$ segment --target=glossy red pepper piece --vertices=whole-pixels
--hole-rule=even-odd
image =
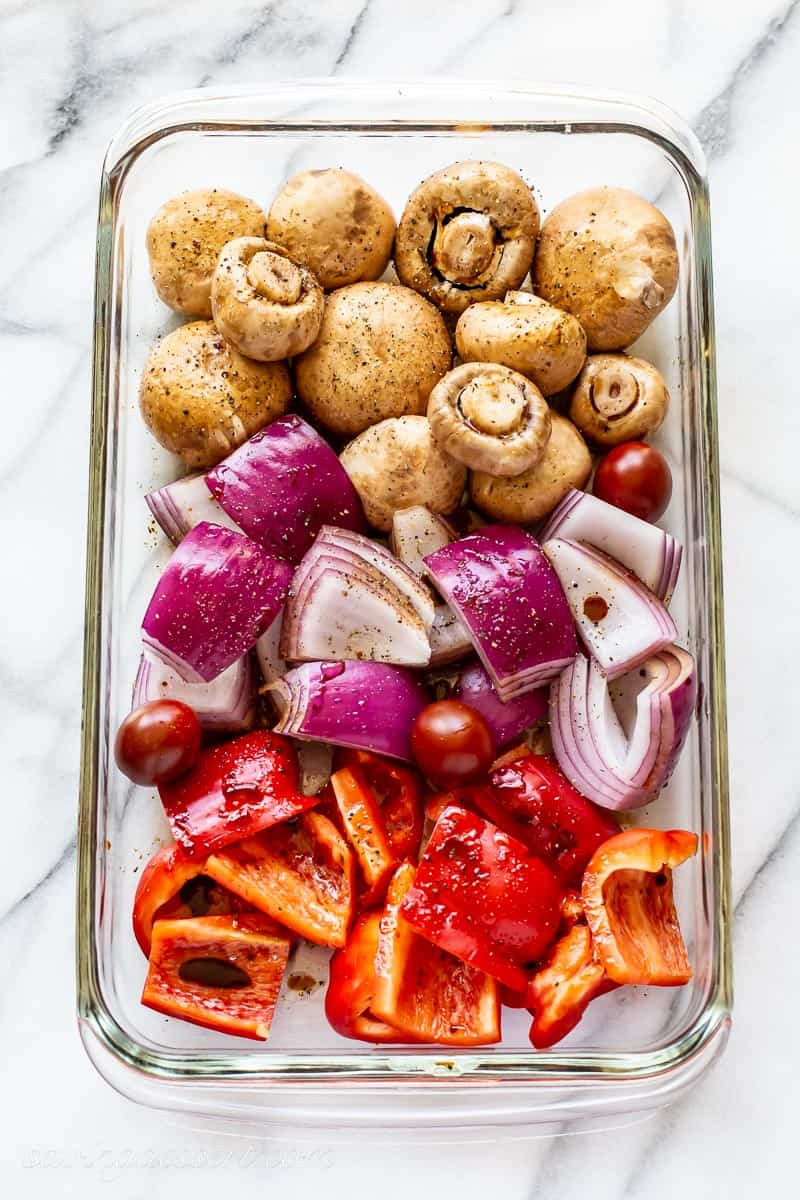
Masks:
[[[355,853],[366,889],[366,904],[372,904],[382,900],[397,862],[391,848],[380,808],[360,768],[354,765],[340,768],[331,778],[331,786],[342,828]]]
[[[401,763],[383,758],[369,751],[350,749],[338,750],[335,757],[335,769],[356,765],[360,768],[380,808],[392,852],[397,861],[416,857],[419,851],[424,826],[421,777],[415,770]]]
[[[699,840],[694,833],[682,830],[630,829],[605,842],[596,852],[585,870],[582,888],[582,902],[598,958],[610,979],[619,984],[677,986],[688,983],[692,973],[673,900],[672,869],[695,854]]]
[[[279,823],[297,816],[317,804],[317,797],[300,794],[297,755],[291,741],[269,731],[260,730],[243,735],[203,751],[192,769],[172,783],[160,786],[159,793],[175,840],[189,856],[199,857]]]
[[[381,920],[375,963],[375,989],[371,1007],[373,1013],[406,1035],[422,1042],[456,1046],[492,1045],[500,1040],[500,1018],[497,983],[493,978],[428,941],[413,930],[400,911],[400,906],[414,881],[415,871],[413,864],[406,862],[398,868],[389,885],[386,904]]]
[[[534,1018],[530,1030],[530,1040],[537,1049],[544,1049],[562,1040],[578,1023],[592,1000],[617,986],[608,977],[595,952],[591,932],[585,923],[576,923],[551,947],[544,962],[529,982],[526,994],[526,1005],[531,1011]]]
[[[291,946],[290,938],[275,935],[273,923],[257,914],[156,921],[153,927],[150,963],[141,1003],[159,1012],[226,1033],[259,1040],[267,1039]]]
[[[375,962],[382,910],[374,910],[362,914],[355,923],[344,948],[336,951],[330,961],[328,987],[325,1000],[325,1012],[330,1025],[342,1036],[375,1043],[407,1041],[396,1029],[372,1015],[371,1009],[375,988]]]
[[[400,911],[416,931],[435,944],[520,992],[527,984],[526,970],[538,960],[557,933],[562,888],[548,866],[529,854],[525,846],[490,823],[460,807],[450,805],[439,817],[420,863],[414,883],[403,900]]]
[[[567,890],[561,898],[559,932],[562,937],[577,924],[581,923],[585,924],[585,916],[579,891]],[[528,980],[528,985],[524,991],[513,990],[504,985],[500,985],[500,1000],[504,1006],[514,1008],[528,1008],[528,989],[532,976]]]
[[[276,826],[226,848],[206,860],[205,873],[254,907],[312,942],[335,947],[344,946],[354,911],[354,861],[350,848],[332,823],[320,813],[308,812],[294,821]]]

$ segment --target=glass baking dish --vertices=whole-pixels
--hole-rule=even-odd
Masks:
[[[102,174],[98,235],[78,895],[78,1007],[81,1033],[89,1055],[109,1082],[131,1097],[151,1105],[271,1125],[400,1128],[438,1133],[448,1127],[481,1126],[492,1130],[592,1126],[665,1104],[686,1089],[723,1049],[730,1023],[729,846],[714,351],[708,196],[701,149],[690,130],[662,106],[625,96],[522,84],[341,82],[326,80],[180,94],[136,112],[109,147]],[[145,224],[165,198],[188,188],[218,185],[268,202],[286,177],[305,168],[342,164],[366,177],[400,212],[409,192],[424,175],[454,160],[479,157],[509,163],[533,185],[544,211],[579,188],[608,182],[641,192],[665,211],[676,230],[681,266],[677,297],[634,348],[664,372],[672,395],[671,412],[656,440],[672,465],[675,487],[666,523],[686,546],[681,580],[672,607],[684,642],[697,658],[701,697],[694,727],[673,781],[654,805],[635,814],[636,824],[691,828],[701,835],[701,853],[676,873],[677,902],[694,969],[693,983],[682,989],[622,989],[595,1002],[574,1034],[547,1053],[529,1046],[527,1014],[505,1009],[503,1043],[477,1051],[370,1047],[338,1038],[324,1020],[321,985],[309,996],[286,991],[279,1004],[270,1041],[262,1047],[158,1016],[138,1004],[146,966],[131,933],[130,910],[139,870],[167,833],[156,794],[130,786],[112,765],[113,732],[129,707],[142,613],[169,548],[150,522],[143,493],[178,474],[177,465],[149,436],[137,412],[138,377],[152,340],[178,322],[153,293],[144,248]],[[292,968],[325,980],[325,954],[302,947]]]

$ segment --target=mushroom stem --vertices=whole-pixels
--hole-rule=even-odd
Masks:
[[[631,411],[639,401],[640,393],[639,382],[633,372],[621,364],[595,376],[590,385],[589,395],[592,406],[603,419],[609,421],[617,420]]]
[[[285,305],[295,304],[299,300],[302,290],[302,275],[297,266],[289,260],[269,251],[261,251],[254,255],[247,268],[247,280],[256,293],[273,303]]]
[[[478,376],[470,381],[459,394],[458,404],[461,414],[473,427],[481,432],[497,436],[511,433],[520,427],[525,417],[527,407],[524,393],[514,380]]]
[[[485,213],[466,210],[438,224],[431,252],[432,263],[439,272],[452,282],[464,286],[473,285],[481,280],[493,266],[497,250],[495,231],[490,217]]]

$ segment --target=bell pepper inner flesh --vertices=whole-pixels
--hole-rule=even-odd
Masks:
[[[332,775],[331,784],[342,827],[355,853],[367,891],[368,903],[382,899],[397,863],[391,848],[382,814],[362,771],[356,765],[342,768]]]
[[[595,953],[591,933],[586,924],[579,923],[572,926],[551,948],[545,961],[529,983],[526,996],[526,1005],[531,1011],[534,1018],[530,1030],[530,1040],[536,1049],[544,1049],[562,1040],[579,1022],[590,1002],[616,986],[607,976]]]

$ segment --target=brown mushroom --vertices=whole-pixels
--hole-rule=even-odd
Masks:
[[[211,283],[219,254],[226,242],[239,237],[264,237],[266,214],[255,201],[222,189],[206,189],[184,193],[167,201],[153,217],[148,227],[146,241],[152,278],[158,295],[171,308],[186,315],[209,318],[211,314]]]
[[[211,297],[213,317],[219,332],[243,354],[260,361],[273,362],[298,354],[309,346],[317,336],[323,318],[324,298],[322,290],[311,272],[299,265],[278,245],[260,238],[239,238],[227,243],[222,249],[213,278]]]
[[[382,275],[390,259],[396,221],[389,205],[373,188],[357,175],[339,168],[303,171],[288,181],[273,201],[267,219],[267,236],[288,250],[291,255],[310,269],[324,289],[329,290],[364,280],[376,280]]]
[[[458,354],[463,360],[498,363],[526,375],[544,395],[551,395],[565,388],[579,372],[586,356],[586,337],[578,319],[528,292],[508,291],[503,302],[494,301],[472,304],[459,318],[455,333]]]
[[[470,495],[475,506],[490,519],[512,523],[527,524],[537,521],[549,514],[571,488],[584,489],[591,473],[592,462],[590,453],[581,435],[572,422],[555,412],[551,412],[551,436],[542,458],[532,469],[512,477],[497,477],[481,472],[473,472],[470,477]]]
[[[346,447],[339,458],[360,496],[368,522],[374,527],[389,532],[394,512],[416,505],[425,505],[431,512],[446,515],[454,511],[462,497],[466,481],[466,469],[442,450],[433,435],[429,421],[424,416],[411,415],[385,420],[365,430]]]
[[[592,440],[603,445],[615,445],[628,440],[640,438],[657,429],[665,418],[669,403],[669,395],[663,378],[655,366],[640,358],[619,354],[598,354],[589,357],[578,380],[571,400],[570,417],[581,431]]]
[[[452,364],[452,345],[441,314],[414,291],[397,285],[362,282],[334,292],[327,297],[322,325],[317,340],[295,363],[296,391],[317,420],[336,433],[353,435],[386,418],[425,413],[430,391]]]
[[[464,161],[447,167],[426,178],[409,198],[396,232],[394,263],[401,282],[424,294],[445,311],[459,313],[476,301],[494,299],[519,286],[530,268],[539,225],[539,210],[530,188],[516,171],[494,162]]]
[[[470,468],[498,476],[516,475],[532,467],[541,459],[550,436],[551,421],[547,404],[537,387],[521,374],[496,363],[465,363],[446,374],[431,392],[427,413],[434,436],[447,453]]]
[[[534,292],[577,317],[586,332],[589,350],[616,350],[631,345],[670,301],[677,287],[678,259],[673,229],[663,213],[639,195],[622,188],[600,187],[579,193],[559,203],[543,222],[532,270]]]
[[[288,371],[284,363],[260,363],[245,357],[228,344],[210,321],[198,321],[181,326],[163,338],[152,350],[145,367],[140,386],[140,406],[145,423],[162,446],[178,455],[192,468],[204,468],[216,464],[253,434],[287,410],[291,397],[291,385]]]

